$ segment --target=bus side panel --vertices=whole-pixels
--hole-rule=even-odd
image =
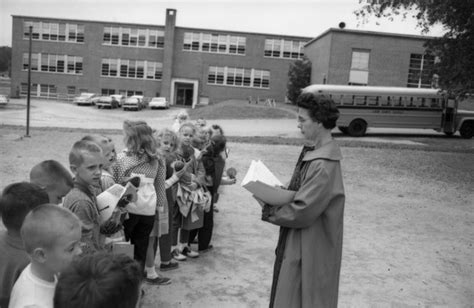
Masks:
[[[344,108],[339,108],[340,116],[337,122],[337,126],[347,126],[355,119],[362,119],[367,122],[368,127],[399,128],[411,128],[434,129],[439,129],[441,124],[442,114],[441,110],[403,110],[381,109]]]

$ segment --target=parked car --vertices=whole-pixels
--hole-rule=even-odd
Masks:
[[[160,109],[158,108],[168,109],[170,105],[169,101],[164,97],[154,97],[149,103],[149,107],[152,109]]]
[[[6,106],[8,104],[9,100],[8,96],[4,95],[0,95],[0,106]]]
[[[140,95],[136,95],[126,98],[123,104],[123,110],[134,110],[138,111],[144,108],[146,108],[146,104],[144,100],[144,96]]]
[[[96,94],[92,93],[83,92],[78,96],[73,99],[73,103],[76,103],[78,106],[83,105],[95,105],[99,98]]]
[[[115,95],[105,96],[100,96],[96,104],[99,109],[102,108],[111,108],[109,109],[117,108],[121,107],[124,100],[124,96],[120,94],[113,94]]]

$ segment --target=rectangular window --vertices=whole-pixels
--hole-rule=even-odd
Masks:
[[[210,52],[211,48],[211,34],[207,33],[203,33],[202,36],[202,51],[205,52]]]
[[[59,40],[58,39],[59,29],[59,24],[57,23],[51,23],[50,26],[50,40],[55,41]]]
[[[55,55],[50,54],[49,57],[49,63],[48,68],[49,72],[56,72],[57,62],[57,56]]]
[[[264,56],[269,57],[289,59],[296,59],[300,58],[304,55],[303,50],[305,42],[301,41],[292,40],[276,39],[266,39],[264,49]]]
[[[32,39],[40,39],[41,27],[41,23],[39,22],[33,22],[32,37]]]
[[[65,71],[65,60],[66,56],[64,55],[58,55],[57,58],[57,72],[62,73],[66,72]]]
[[[111,30],[111,44],[114,45],[119,45],[120,28],[116,27],[112,27]]]
[[[138,46],[143,47],[147,46],[146,45],[146,42],[147,30],[145,29],[139,29],[138,32]]]
[[[145,61],[137,61],[136,66],[136,77],[142,79],[144,78],[144,75]]]
[[[44,72],[48,72],[48,54],[40,54],[41,64],[41,71]]]
[[[218,50],[218,35],[216,34],[212,34],[211,37],[211,52],[217,52]]]
[[[104,76],[109,76],[109,72],[110,68],[109,59],[102,59],[102,64],[101,75]]]
[[[245,69],[244,72],[244,80],[243,85],[247,87],[250,87],[251,83],[251,79],[252,71],[249,69]]]
[[[150,30],[149,32],[149,36],[148,45],[150,47],[157,47],[157,41],[158,31],[154,30]]]
[[[218,67],[213,66],[209,66],[208,79],[208,83],[211,84],[216,84],[217,68]]]
[[[137,46],[138,42],[138,30],[136,29],[131,29],[130,34],[130,46]]]
[[[28,53],[23,53],[23,70],[28,70],[29,64],[29,57]]]
[[[68,24],[68,31],[69,29],[68,36],[68,41],[71,42],[76,42],[77,36],[76,38],[77,30],[77,25],[75,24]]]
[[[109,76],[115,77],[118,76],[118,60],[116,59],[109,59]]]
[[[216,78],[216,84],[224,84],[224,76],[225,68],[223,67],[217,67]]]
[[[235,54],[237,53],[238,37],[232,36],[230,36],[229,47],[229,53],[231,54]]]
[[[433,74],[434,60],[434,56],[426,54],[410,54],[410,60],[408,78],[407,87],[424,88],[430,88]]]
[[[120,77],[127,77],[128,75],[128,69],[129,61],[127,60],[120,60]]]
[[[192,35],[191,50],[195,51],[199,51],[200,43],[200,33],[193,33]]]
[[[128,73],[128,77],[131,78],[136,78],[136,61],[132,60],[130,61],[129,62]]]
[[[227,35],[219,35],[218,38],[218,52],[221,53],[227,53],[228,37]]]
[[[266,39],[265,42],[264,52],[264,56],[269,57],[272,55],[273,44],[273,40],[269,39]]]
[[[31,61],[32,59],[31,64],[31,70],[34,71],[38,71],[39,67],[39,58],[40,54],[32,54]]]
[[[227,68],[227,73],[226,84],[229,85],[234,85],[235,83],[234,84],[235,77],[235,73],[236,69],[234,68]]]
[[[184,35],[183,49],[186,50],[191,50],[192,40],[192,33],[190,32],[186,32]]]
[[[50,24],[45,22],[43,22],[42,25],[42,39],[45,40],[49,40],[50,38]]]
[[[126,46],[130,45],[129,44],[130,38],[130,29],[126,28],[121,28],[121,45]]]
[[[83,58],[81,57],[75,57],[75,73],[78,74],[82,74],[83,68]]]
[[[29,37],[29,27],[32,26],[33,26],[33,22],[27,21],[26,20],[23,24],[23,37],[26,39],[30,38]]]
[[[77,30],[76,41],[79,43],[83,43],[84,41],[84,25],[78,25]]]
[[[349,85],[367,85],[368,83],[369,65],[370,51],[366,50],[353,50],[352,55],[351,68],[349,76]]]
[[[280,57],[281,54],[282,44],[281,40],[274,40],[273,43],[272,57]]]
[[[67,86],[67,94],[70,95],[75,95],[76,93],[76,87],[74,86]]]
[[[253,82],[252,86],[255,87],[260,88],[262,85],[263,75],[262,71],[258,70],[254,70]]]
[[[66,28],[66,24],[61,23],[60,25],[59,23],[58,34],[58,41],[66,41],[66,34],[67,36]]]
[[[103,96],[107,96],[115,94],[115,89],[103,89],[105,88],[101,89],[101,95]]]
[[[158,31],[157,42],[157,46],[155,47],[160,48],[164,48],[164,32],[162,31]]]
[[[156,62],[155,63],[155,79],[157,80],[161,80],[162,78],[162,63]]]
[[[235,85],[238,86],[242,86],[243,84],[244,69],[236,69],[235,74]]]
[[[104,27],[103,43],[107,45],[110,45],[111,43],[111,35],[112,35],[111,31],[111,27]]]
[[[154,79],[155,71],[155,63],[153,62],[148,61],[146,67],[146,78],[149,79]]]
[[[244,55],[246,51],[246,38],[244,37],[238,37],[238,54]]]

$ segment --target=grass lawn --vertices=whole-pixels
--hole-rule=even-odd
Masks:
[[[290,118],[296,118],[296,107],[292,105],[281,103],[277,103],[276,107],[272,107],[261,104],[248,104],[248,102],[244,100],[229,100],[214,104],[198,107],[195,109],[189,109],[188,113],[192,120],[195,120],[200,118],[209,119],[267,119]]]

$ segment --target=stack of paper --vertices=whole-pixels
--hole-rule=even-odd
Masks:
[[[119,184],[115,184],[106,190],[101,193],[97,196],[97,205],[98,209],[101,219],[101,223],[105,222],[110,218],[118,203],[122,198],[126,198],[130,201],[136,198],[137,188],[131,182],[127,182],[125,186]]]
[[[294,191],[286,190],[281,188],[282,184],[270,170],[259,160],[258,161],[252,160],[252,161],[246,175],[243,179],[241,185],[253,194],[257,198],[271,205],[281,205],[289,203],[293,201],[296,192]]]

